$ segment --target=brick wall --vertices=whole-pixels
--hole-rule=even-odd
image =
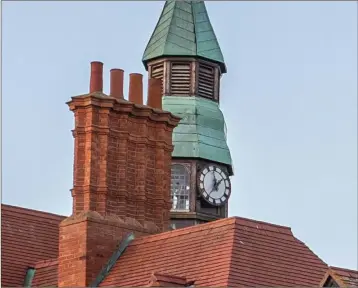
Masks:
[[[149,223],[143,225],[131,218],[126,218],[122,219],[115,216],[104,216],[92,211],[88,211],[70,217],[64,220],[60,226],[59,251],[58,282],[58,287],[88,287],[91,283],[98,275],[102,268],[119,246],[120,242],[127,233],[132,232],[137,236],[159,232],[157,228]]]
[[[172,147],[172,131],[177,122],[177,118],[166,112],[156,111],[146,106],[139,106],[124,100],[120,101],[109,97],[88,95],[73,98],[69,105],[75,114],[75,129],[73,133],[75,140],[74,185],[72,192],[74,202],[73,209],[73,215],[85,211],[95,211],[102,215],[112,214],[124,217],[132,217],[141,222],[146,220],[155,222],[159,228],[164,229],[168,222],[170,203],[169,191],[170,187],[170,170]]]
[[[73,209],[73,215],[85,211],[95,211],[102,215],[109,215],[113,214],[122,217],[132,217],[141,222],[146,220],[155,222],[161,230],[168,220],[167,211],[170,207],[169,199],[171,154],[173,150],[172,139],[172,132],[180,119],[167,112],[137,103],[127,101],[120,97],[109,97],[102,92],[102,64],[95,61],[92,65],[91,85],[91,94],[73,97],[68,103],[75,116],[75,127],[73,134],[75,141],[74,166],[74,186],[72,192],[74,202]],[[141,74],[130,74],[130,97],[135,101],[140,101],[144,97],[136,94],[142,93]],[[148,95],[148,99],[161,98],[160,90],[150,87],[149,91],[155,91]],[[123,71],[119,74],[111,75],[111,81],[123,83]],[[118,95],[124,94],[122,92],[112,93]],[[150,82],[155,88],[156,82]]]
[[[75,143],[74,154],[74,185],[72,190],[73,204],[72,216],[64,220],[60,226],[59,253],[59,270],[58,287],[90,285],[119,244],[125,233],[132,232],[138,235],[157,233],[169,229],[171,154],[173,150],[172,139],[172,131],[181,119],[161,109],[160,89],[150,86],[148,98],[154,107],[144,106],[142,102],[142,74],[130,74],[130,101],[123,100],[123,70],[117,69],[111,70],[111,96],[105,95],[102,90],[103,84],[102,76],[103,64],[99,62],[92,62],[91,69],[90,94],[73,97],[68,104],[75,117],[75,127],[73,134]],[[157,85],[161,84],[150,80],[149,85]]]

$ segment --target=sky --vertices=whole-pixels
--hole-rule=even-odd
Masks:
[[[228,72],[222,78],[220,107],[225,117],[235,173],[232,179],[232,193],[229,202],[229,216],[240,216],[291,227],[294,234],[329,265],[357,269],[357,19],[357,2],[310,2],[235,2],[206,2],[207,9],[226,62]],[[125,70],[125,93],[128,93],[128,73],[143,73],[146,82],[146,72],[141,62],[142,55],[164,5],[164,1],[148,2],[130,1],[126,2],[64,1],[14,2],[2,2],[2,199],[4,203],[66,215],[71,214],[72,200],[71,196],[74,146],[71,130],[74,126],[74,119],[65,102],[72,96],[88,93],[90,61],[104,62],[104,90],[109,91],[109,69],[120,68]]]

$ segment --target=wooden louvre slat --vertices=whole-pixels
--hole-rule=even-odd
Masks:
[[[163,93],[163,85],[164,67],[164,63],[162,62],[157,64],[156,64],[152,66],[151,71],[151,78],[154,78],[161,79],[161,90]]]
[[[204,64],[200,63],[199,65],[198,86],[198,96],[209,98],[214,98],[215,77],[215,73],[214,68]]]
[[[191,77],[191,68],[190,63],[172,63],[171,65],[170,90],[172,95],[189,95],[190,93]]]

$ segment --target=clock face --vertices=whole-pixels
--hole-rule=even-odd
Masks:
[[[199,177],[198,182],[199,190],[203,198],[209,203],[213,205],[218,206],[223,205],[229,199],[231,191],[231,185],[229,177],[227,173],[220,168],[214,165],[209,165],[202,170],[198,177]]]

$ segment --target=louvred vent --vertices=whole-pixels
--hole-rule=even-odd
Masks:
[[[188,95],[190,94],[191,74],[191,67],[190,63],[172,63],[171,66],[171,73],[170,82],[171,80],[170,90],[172,95]]]
[[[209,98],[214,98],[214,91],[215,83],[214,79],[215,77],[215,73],[214,68],[200,63],[199,65],[198,86],[198,96]]]
[[[164,63],[162,62],[157,64],[156,64],[152,66],[151,71],[151,78],[154,78],[161,79],[162,84],[161,87],[162,93],[163,91],[163,83],[164,67]]]

